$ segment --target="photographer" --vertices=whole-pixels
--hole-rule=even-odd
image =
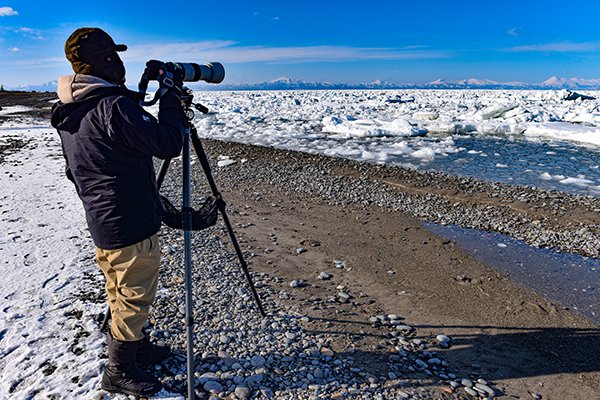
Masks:
[[[156,183],[153,158],[169,159],[178,156],[181,152],[185,118],[179,96],[184,74],[172,70],[174,86],[161,97],[158,120],[139,105],[141,95],[125,89],[125,68],[117,52],[125,51],[127,47],[121,44],[117,45],[107,33],[97,28],[80,28],[71,34],[65,45],[66,58],[70,61],[75,75],[60,77],[58,89],[59,101],[52,110],[52,125],[59,131],[66,164],[66,175],[74,184],[85,210],[87,223],[96,248],[96,261],[106,277],[106,290],[113,322],[107,336],[108,350],[108,362],[102,378],[101,388],[108,391],[136,395],[150,395],[159,391],[161,386],[157,379],[143,371],[145,367],[169,357],[170,349],[152,344],[141,332],[147,321],[149,308],[156,294],[160,261],[160,249],[157,233],[160,227],[162,207]]]

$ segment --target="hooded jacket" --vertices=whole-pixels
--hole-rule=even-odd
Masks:
[[[87,223],[92,237],[97,247],[104,249],[115,249],[132,245],[153,235],[160,229],[162,208],[156,183],[153,158],[169,159],[179,155],[182,147],[184,124],[184,116],[180,101],[175,95],[169,92],[160,99],[158,120],[139,105],[140,95],[94,76],[77,74],[59,78],[58,92],[59,100],[53,107],[51,122],[59,133],[66,162],[66,175],[74,183],[85,210]]]

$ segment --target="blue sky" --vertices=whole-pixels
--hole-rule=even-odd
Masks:
[[[353,83],[383,80],[395,83],[424,83],[440,78],[451,80],[476,77],[504,81],[540,82],[554,75],[559,77],[600,78],[600,2],[571,0],[485,2],[481,1],[317,1],[307,0],[300,2],[255,0],[211,2],[104,1],[100,2],[32,1],[0,1],[0,83],[9,86],[47,82],[72,71],[63,53],[64,42],[73,30],[82,26],[98,26],[109,32],[117,43],[126,43],[130,49],[122,55],[127,69],[128,84],[133,87],[139,79],[145,60],[152,59],[191,62],[221,61],[227,67],[226,83],[243,83],[267,81],[284,76],[302,80]]]

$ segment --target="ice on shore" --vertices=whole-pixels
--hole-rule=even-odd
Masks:
[[[594,162],[600,155],[600,96],[590,93],[596,99],[586,100],[567,100],[563,91],[437,90],[393,90],[387,91],[349,90],[345,91],[253,91],[197,92],[195,97],[213,111],[207,115],[197,115],[195,123],[201,137],[246,143],[384,164],[440,170],[452,174],[550,188],[562,188],[580,193],[588,193],[583,186],[559,179],[548,179],[543,173],[575,177],[584,173],[590,181],[589,189],[600,186],[600,171],[591,170]],[[552,159],[553,171],[544,167]],[[411,101],[389,101],[395,99],[411,99]]]

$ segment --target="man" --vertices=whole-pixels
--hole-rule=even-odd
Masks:
[[[160,101],[158,121],[139,105],[140,95],[125,88],[125,68],[117,52],[127,50],[125,45],[117,45],[107,33],[98,28],[80,28],[71,34],[65,45],[66,55],[76,75],[60,77],[58,89],[59,101],[52,110],[52,124],[59,132],[66,161],[66,176],[73,182],[84,207],[88,226],[96,247],[96,261],[106,277],[106,289],[113,323],[107,336],[108,350],[108,362],[100,386],[107,391],[141,396],[154,394],[161,389],[160,381],[143,371],[143,367],[166,358],[170,352],[168,348],[151,344],[141,331],[147,320],[149,307],[156,296],[160,251],[157,233],[161,224],[161,204],[155,180],[153,157],[165,159],[178,156],[181,152],[185,118],[178,94],[183,74],[174,73],[175,86],[164,94]]]

